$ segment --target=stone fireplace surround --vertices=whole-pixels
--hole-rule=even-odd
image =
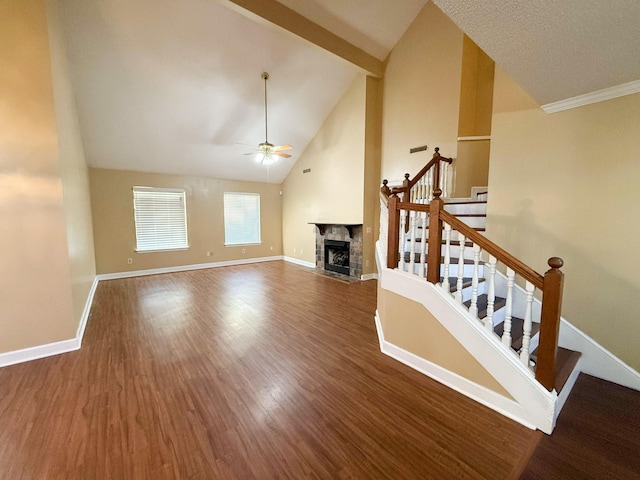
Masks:
[[[339,224],[312,222],[316,227],[316,268],[324,272],[325,257],[325,247],[324,243],[325,239],[350,242],[349,265],[349,276],[360,279],[362,272],[362,247],[363,231],[362,224]]]

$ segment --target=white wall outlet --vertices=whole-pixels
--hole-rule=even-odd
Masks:
[[[212,256],[212,252],[211,251],[207,251],[206,254],[207,257],[211,257]]]
[[[303,252],[303,249],[300,249],[300,254],[304,253]]]
[[[371,233],[371,227],[366,227],[366,233],[369,234]]]
[[[368,267],[370,264],[370,260],[366,260],[366,266]]]
[[[293,250],[294,255],[296,252],[297,254],[297,250],[295,247]]]
[[[244,254],[246,253],[246,249],[244,248],[240,251]]]
[[[273,251],[273,246],[270,246],[270,250]]]
[[[132,258],[128,258],[127,261],[127,262],[130,266],[133,262],[133,259]]]

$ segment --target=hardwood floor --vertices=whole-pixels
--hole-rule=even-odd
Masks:
[[[343,283],[283,262],[265,263],[100,282],[83,342],[79,351],[0,369],[0,479],[243,479],[491,479],[518,478],[541,436],[381,354],[374,327],[376,282]]]
[[[569,478],[583,479],[588,478],[614,480],[625,480],[640,479],[640,394],[633,390],[598,379],[589,375],[581,374],[558,420],[555,430],[551,436],[542,435],[535,451],[521,477],[526,480],[563,480]]]

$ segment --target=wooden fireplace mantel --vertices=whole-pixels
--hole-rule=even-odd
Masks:
[[[319,229],[320,235],[324,235],[327,227],[332,225],[343,226],[346,228],[349,234],[349,237],[353,238],[353,227],[362,226],[362,224],[347,224],[327,222],[321,222],[323,223],[315,222],[309,222],[309,224],[314,224]]]

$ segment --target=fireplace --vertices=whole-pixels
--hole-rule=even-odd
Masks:
[[[350,275],[350,242],[325,239],[324,244],[324,269],[338,273]]]

